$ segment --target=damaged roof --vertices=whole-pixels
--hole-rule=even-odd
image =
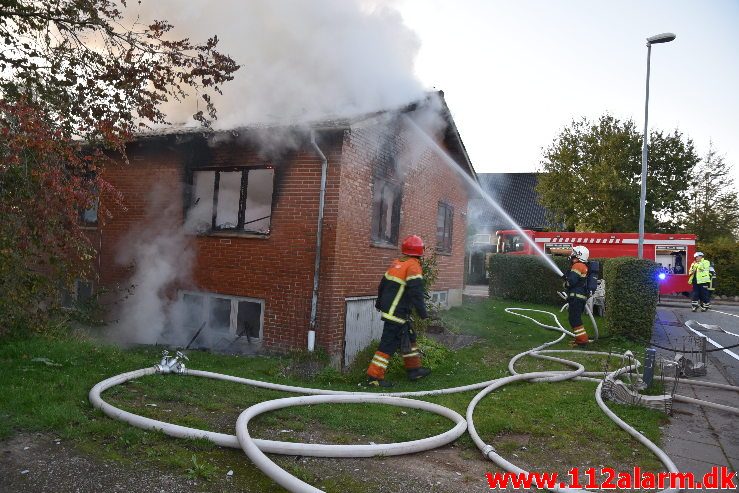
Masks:
[[[303,125],[253,124],[226,129],[214,129],[202,126],[173,125],[150,129],[136,133],[134,140],[138,142],[166,137],[191,136],[200,135],[204,137],[230,134],[237,135],[243,133],[273,129],[288,129],[293,127],[298,131],[314,130],[319,131],[341,130],[348,129],[360,123],[376,118],[393,114],[407,114],[423,108],[430,104],[432,98],[437,97],[441,104],[441,113],[447,124],[444,140],[451,156],[475,181],[479,183],[478,176],[473,167],[459,132],[444,97],[443,91],[431,92],[424,100],[414,102],[399,108],[378,111],[345,118],[338,118],[309,122]]]

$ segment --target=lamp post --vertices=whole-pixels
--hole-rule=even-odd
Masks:
[[[647,63],[646,86],[645,115],[643,139],[642,160],[641,185],[640,202],[639,228],[638,251],[638,257],[643,259],[644,228],[645,218],[646,187],[647,173],[648,147],[647,143],[648,135],[648,115],[650,66],[651,50],[652,44],[664,43],[673,41],[677,36],[672,33],[663,33],[647,38],[647,46],[648,50]]]

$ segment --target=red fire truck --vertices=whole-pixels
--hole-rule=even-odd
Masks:
[[[644,257],[662,265],[662,270],[659,276],[660,294],[665,294],[690,291],[691,287],[688,283],[688,267],[696,250],[696,236],[691,234],[669,234],[647,233],[644,237],[643,251]],[[545,254],[556,255],[569,255],[573,246],[582,245],[589,249],[591,258],[608,258],[638,255],[638,233],[539,232],[528,230],[523,231]],[[495,232],[498,238],[497,253],[522,254],[536,254],[532,245],[523,238],[520,232],[513,230],[503,230]]]

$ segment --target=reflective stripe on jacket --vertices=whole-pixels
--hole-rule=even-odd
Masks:
[[[390,267],[381,280],[378,289],[378,298],[375,306],[382,314],[382,319],[402,324],[409,319],[413,307],[421,318],[428,318],[424,297],[424,281],[420,261],[414,257],[403,257],[393,261]]]
[[[588,268],[586,264],[577,260],[576,262],[571,265],[571,269],[567,275],[567,291],[568,297],[575,297],[587,300],[588,298],[587,285],[587,280]]]
[[[711,279],[709,270],[710,268],[710,262],[705,259],[700,260],[702,261],[694,261],[691,265],[689,269],[689,273],[690,275],[688,281],[689,284],[694,284],[694,279],[696,284],[705,284],[709,283]]]

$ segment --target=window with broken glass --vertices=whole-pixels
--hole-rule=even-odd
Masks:
[[[219,231],[245,232],[266,234],[270,232],[274,174],[274,169],[270,167],[239,168],[197,169],[193,171],[190,207],[186,220],[187,229],[192,232],[203,233]]]
[[[193,337],[201,328],[206,329],[195,342],[194,348],[208,340],[213,340],[213,335],[222,336],[245,337],[250,340],[258,340],[262,338],[264,304],[264,300],[230,296],[204,292],[186,292],[182,291],[180,301],[184,316],[183,327],[187,333],[187,338]]]
[[[436,251],[440,253],[451,254],[452,248],[452,233],[453,207],[442,202],[438,202],[437,218]]]
[[[400,220],[401,191],[402,187],[399,185],[383,179],[377,178],[374,183],[372,239],[375,244],[388,245],[397,245]]]

